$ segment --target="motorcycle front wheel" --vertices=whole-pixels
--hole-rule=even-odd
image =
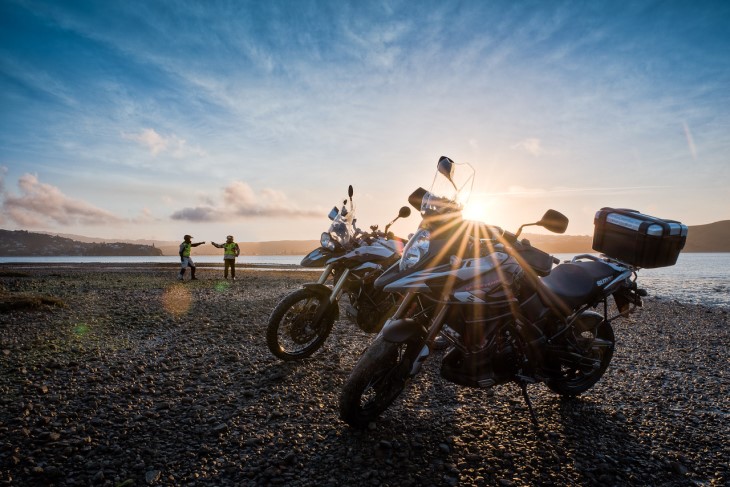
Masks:
[[[336,302],[326,313],[318,323],[314,322],[316,313],[320,306],[329,306],[328,298],[303,287],[288,295],[277,304],[269,319],[267,330],[267,344],[272,354],[281,359],[287,361],[303,359],[310,356],[321,347],[331,332],[338,310]]]
[[[547,387],[553,391],[565,397],[574,397],[591,388],[602,377],[612,358],[615,342],[614,332],[610,324],[603,320],[594,331],[584,331],[577,339],[579,348],[583,343],[582,356],[593,360],[594,364],[589,364],[585,361],[575,360],[565,360],[561,363],[559,376],[551,379],[546,382]]]
[[[340,397],[340,418],[351,426],[357,428],[365,428],[392,404],[405,387],[411,367],[423,345],[415,343],[392,343],[379,336],[371,344],[357,362],[343,388]]]

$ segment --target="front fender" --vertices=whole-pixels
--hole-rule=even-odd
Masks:
[[[302,287],[311,291],[319,297],[325,302],[329,302],[329,299],[332,293],[332,289],[326,285],[317,283],[305,283]],[[339,320],[339,306],[337,300],[333,303],[331,303],[324,309],[320,309],[318,312],[319,317],[326,315],[333,308],[335,308],[335,320]]]
[[[408,318],[403,319],[388,320],[383,327],[381,334],[386,341],[394,343],[402,343],[415,336],[421,332],[421,327],[415,320]]]
[[[329,297],[332,293],[332,289],[328,286],[323,284],[317,283],[304,283],[303,287],[313,292],[318,296],[329,299]]]

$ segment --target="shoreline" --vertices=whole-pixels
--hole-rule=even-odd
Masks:
[[[142,270],[146,272],[170,272],[173,277],[180,268],[178,262],[166,262],[162,263],[154,262],[91,262],[69,263],[24,263],[20,262],[4,263],[0,262],[0,278],[3,272],[24,271],[40,271],[44,269],[96,272],[131,272],[137,270]],[[315,279],[322,273],[323,268],[307,268],[297,264],[280,264],[236,263],[236,268],[238,272],[254,271],[259,272],[275,272],[280,273],[293,272],[306,276],[317,276],[311,278]],[[649,288],[649,296],[644,301],[656,301],[686,305],[693,305],[726,310],[730,311],[730,305],[723,303],[718,304],[702,302],[702,296],[697,295],[690,299],[684,300],[672,296],[652,294],[653,290]],[[198,270],[221,271],[221,280],[224,267],[222,260],[220,263],[195,263]],[[186,271],[186,278],[189,278],[189,271]],[[642,282],[644,276],[640,276],[639,282]]]
[[[95,263],[0,263],[0,274],[7,268],[14,269],[36,270],[43,269],[74,269],[92,272],[101,272],[110,270],[123,271],[145,270],[150,271],[158,270],[173,271],[180,269],[180,264],[176,262],[168,263],[152,263],[148,262],[132,263]],[[307,268],[293,264],[260,264],[236,263],[236,271],[252,270],[259,271],[268,271],[314,273],[321,274],[322,268]],[[219,264],[215,263],[196,263],[196,269],[218,270],[222,271],[224,267],[223,261]],[[185,273],[189,275],[189,270]]]
[[[16,276],[0,275],[0,288],[9,293],[38,292],[62,299],[66,306],[0,313],[0,485],[246,485],[329,486],[350,485],[397,486],[512,485],[724,485],[730,482],[730,439],[728,429],[730,372],[726,369],[730,335],[727,309],[649,299],[631,318],[614,322],[617,345],[612,364],[599,384],[576,400],[564,401],[540,384],[528,388],[540,425],[536,433],[518,387],[509,384],[484,391],[456,386],[439,377],[440,355],[437,351],[399,399],[366,431],[355,431],[338,419],[338,393],[360,352],[372,338],[345,320],[338,320],[323,349],[301,362],[287,364],[272,357],[264,342],[268,315],[282,296],[312,279],[306,273],[244,270],[236,282],[224,281],[218,268],[200,267],[198,281],[178,283],[169,274],[176,266],[113,269],[103,266],[66,268],[39,266]]]

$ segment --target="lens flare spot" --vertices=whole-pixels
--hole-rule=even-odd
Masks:
[[[227,291],[230,287],[230,284],[227,282],[218,282],[214,287],[215,290],[219,292],[223,292]]]
[[[76,336],[81,337],[82,337],[88,334],[89,330],[89,326],[84,323],[80,323],[75,326],[74,325],[73,331]]]
[[[185,313],[191,308],[192,298],[190,291],[186,287],[179,285],[174,285],[165,290],[162,296],[162,303],[165,310],[169,313],[175,316],[179,316]]]

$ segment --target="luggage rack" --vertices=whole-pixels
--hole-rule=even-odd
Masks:
[[[605,254],[600,254],[600,256],[596,256],[592,254],[580,254],[573,257],[569,262],[576,262],[582,259],[586,259],[599,262],[603,262],[608,264],[615,268],[619,266],[624,269],[632,270],[630,271],[634,272],[638,272],[642,267],[635,266],[623,261],[609,256]]]

